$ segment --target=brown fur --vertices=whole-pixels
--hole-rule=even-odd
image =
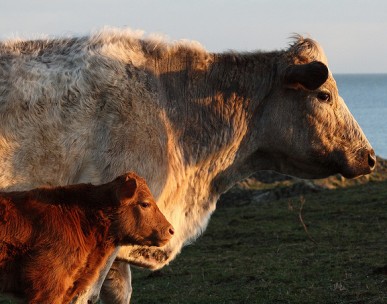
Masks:
[[[53,188],[40,188],[29,191],[0,193],[0,290],[4,291],[24,294],[30,303],[67,303],[97,279],[100,270],[118,246],[131,244],[160,246],[165,244],[173,235],[173,228],[159,210],[144,180],[133,173],[129,173],[119,177],[109,183],[97,186],[83,184]]]

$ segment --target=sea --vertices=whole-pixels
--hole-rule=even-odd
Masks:
[[[387,159],[387,74],[333,74],[337,84],[340,96],[342,97],[373,147],[376,154],[381,157]]]

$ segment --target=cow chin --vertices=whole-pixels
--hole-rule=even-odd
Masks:
[[[340,173],[340,170],[338,164],[331,162],[333,163],[321,162],[318,158],[314,161],[306,161],[288,157],[283,157],[274,170],[279,173],[292,176],[299,178],[306,179],[318,179],[325,178],[332,175]]]

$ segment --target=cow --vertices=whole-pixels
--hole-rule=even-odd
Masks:
[[[85,36],[30,40],[5,40],[0,45],[0,188],[7,190],[29,189],[43,184],[60,185],[89,182],[94,183],[105,182],[126,171],[133,170],[146,179],[160,209],[176,230],[173,239],[164,247],[122,246],[118,253],[111,256],[95,285],[78,298],[78,303],[94,302],[99,296],[113,303],[128,303],[132,290],[129,264],[158,270],[175,258],[185,244],[192,242],[204,231],[220,195],[237,182],[260,170],[271,170],[302,178],[321,178],[338,173],[350,178],[371,173],[375,166],[375,154],[364,134],[340,96],[322,47],[312,38],[295,36],[287,49],[272,51],[210,53],[198,43],[186,41],[169,42],[162,38],[149,36],[127,29],[107,29]]]
[[[118,247],[124,245],[163,246],[170,240],[174,233],[173,227],[165,218],[158,208],[145,181],[134,173],[131,172],[120,176],[108,183],[96,186],[89,184],[79,184],[70,186],[37,188],[29,191],[0,192],[0,291],[22,294],[32,304],[55,304],[68,303],[98,278],[99,270],[104,267],[108,259]]]

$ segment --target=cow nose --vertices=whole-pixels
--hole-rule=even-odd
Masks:
[[[174,235],[174,228],[172,227],[170,227],[169,230],[168,230],[170,235]]]
[[[375,170],[374,169],[376,165],[376,157],[373,149],[371,149],[371,150],[368,154],[368,164],[371,170]]]

